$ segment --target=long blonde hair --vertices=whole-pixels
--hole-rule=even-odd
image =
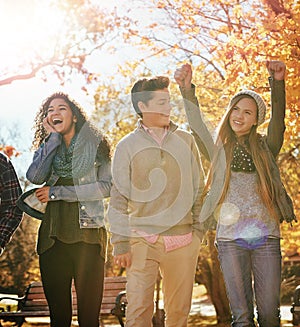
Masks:
[[[274,208],[275,194],[275,190],[272,177],[271,163],[268,157],[269,155],[263,145],[262,136],[257,131],[257,125],[253,125],[248,135],[246,149],[251,154],[256,170],[258,177],[258,181],[257,190],[262,200],[269,212],[275,219],[279,219],[278,215]],[[218,151],[224,148],[226,160],[226,167],[224,184],[219,204],[223,202],[228,190],[231,173],[231,163],[233,156],[233,151],[237,141],[237,138],[230,125],[229,120],[232,111],[236,104],[241,98],[239,98],[230,107],[220,123],[217,135],[216,144],[216,152],[212,161],[204,191],[204,197],[210,189],[214,172],[218,167]]]

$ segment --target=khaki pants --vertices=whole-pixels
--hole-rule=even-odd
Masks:
[[[166,315],[166,327],[186,327],[191,306],[192,294],[197,258],[199,254],[200,246],[200,241],[198,237],[194,235],[192,243],[184,247],[168,252],[165,251],[163,239],[161,235],[155,244],[151,244],[141,238],[136,239],[132,241],[132,263],[131,267],[127,269],[127,295],[128,303],[126,315],[126,327],[151,327],[154,307],[154,291],[159,269],[160,270],[163,282],[163,295],[164,307]]]

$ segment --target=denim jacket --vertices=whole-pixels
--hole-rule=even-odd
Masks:
[[[96,157],[94,164],[85,176],[78,179],[74,179],[74,186],[55,186],[59,176],[53,171],[52,162],[57,150],[62,141],[62,136],[58,133],[51,133],[40,147],[34,154],[33,160],[27,171],[26,176],[29,181],[37,185],[44,184],[50,186],[49,197],[49,201],[56,201],[61,200],[69,202],[78,202],[80,228],[98,228],[104,225],[104,214],[103,199],[110,196],[111,180],[111,167],[110,162],[100,162]],[[96,155],[97,149],[94,150]]]

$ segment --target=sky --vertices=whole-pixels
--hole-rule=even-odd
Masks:
[[[21,65],[25,62],[29,62],[35,57],[45,57],[53,52],[57,41],[57,36],[62,35],[66,16],[49,6],[49,0],[0,0],[0,42],[1,46],[0,57],[0,80],[18,74],[29,73]],[[35,115],[43,101],[54,92],[61,91],[67,93],[79,103],[84,108],[89,116],[94,109],[94,93],[92,88],[88,94],[81,89],[84,83],[82,77],[71,75],[71,81],[66,81],[63,88],[55,74],[46,74],[47,82],[43,82],[42,75],[38,72],[35,78],[14,81],[10,84],[0,86],[0,144],[3,140],[8,144],[15,146],[21,154],[18,158],[13,157],[12,161],[19,175],[24,176],[34,154],[30,149],[33,138],[33,127]],[[112,76],[121,62],[136,60],[142,56],[140,51],[135,48],[130,44],[117,44],[117,52],[113,55],[101,49],[100,55],[96,53],[89,57],[86,64],[94,72],[106,79]],[[160,21],[161,17],[156,13],[149,14],[144,8],[143,1],[135,0],[135,4],[141,4],[131,9],[132,3],[125,0],[90,0],[110,10],[117,6],[119,13],[127,12],[126,5],[130,7],[130,12],[133,16],[138,18],[142,27],[148,24],[154,16],[156,21]],[[167,61],[150,57],[147,61],[147,68],[151,67],[151,71],[155,75],[164,74],[162,68],[174,70],[178,67],[171,67]],[[142,63],[139,70],[143,70]],[[165,33],[162,28],[160,33]],[[10,136],[13,131],[14,137]]]
[[[62,91],[68,93],[81,104],[89,116],[93,109],[93,95],[88,95],[81,89],[82,84],[79,78],[74,77],[71,82],[68,82],[62,87],[55,76],[47,76],[48,80],[45,83],[37,73],[37,77],[25,80],[18,80],[6,85],[0,86],[0,137],[10,140],[11,138],[10,132],[16,133],[20,142],[17,150],[21,152],[21,156],[12,160],[18,173],[23,175],[31,160],[33,154],[30,150],[33,134],[32,128],[35,116],[43,100],[56,91]],[[2,45],[0,55],[0,79],[10,75],[14,70],[17,64],[21,63],[28,57],[30,58],[35,50],[46,51],[51,36],[58,32],[61,24],[59,13],[47,10],[40,4],[48,0],[0,0],[0,41]],[[101,0],[101,4],[110,8],[115,4],[115,0]],[[104,64],[108,61],[103,60],[103,66],[98,62],[99,69],[105,74],[105,69],[110,69]]]
[[[29,73],[21,67],[22,63],[28,61],[35,56],[42,56],[52,50],[59,35],[64,27],[64,17],[60,12],[51,10],[48,0],[0,0],[0,42],[1,46],[0,57],[0,79],[19,73]],[[12,158],[18,173],[24,176],[33,154],[30,150],[33,134],[32,129],[36,113],[44,99],[53,93],[59,91],[68,93],[84,108],[88,115],[92,113],[94,106],[93,92],[87,94],[82,90],[83,82],[81,77],[72,76],[71,82],[66,82],[62,88],[55,75],[47,74],[47,82],[44,82],[38,72],[37,77],[25,80],[17,80],[8,85],[0,86],[0,138],[10,141],[12,139],[9,132],[13,131],[17,135],[20,142],[13,144],[22,155],[17,158]],[[93,71],[105,77],[113,75],[113,69],[124,61],[138,58],[139,53],[128,43],[122,46],[121,50],[113,56],[101,50],[101,56],[96,58],[90,57],[87,64],[93,67]],[[123,0],[90,0],[108,9],[113,9],[116,5],[121,12],[128,1]],[[153,64],[149,58],[150,64],[154,67],[153,74],[162,74],[157,68],[162,62],[158,63],[157,59]],[[135,9],[133,14],[143,18],[142,9]],[[142,24],[146,24],[149,15],[142,19]]]
[[[79,103],[83,106],[89,116],[93,109],[93,98],[86,95],[81,89],[81,85],[79,79],[76,83],[73,79],[72,83],[67,83],[63,88],[55,78],[51,79],[47,82],[43,82],[39,77],[21,81],[16,81],[9,85],[0,86],[0,108],[1,136],[8,140],[12,139],[11,132],[15,134],[19,144],[10,144],[16,147],[19,152],[21,152],[21,156],[11,159],[20,177],[24,175],[32,159],[33,153],[30,149],[33,137],[33,125],[35,116],[43,100],[47,98],[51,94],[57,91],[62,91],[68,93]]]

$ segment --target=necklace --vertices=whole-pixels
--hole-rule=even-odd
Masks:
[[[244,146],[237,142],[236,143],[233,152],[233,157],[231,163],[231,170],[237,172],[254,172],[256,169],[251,155]]]

